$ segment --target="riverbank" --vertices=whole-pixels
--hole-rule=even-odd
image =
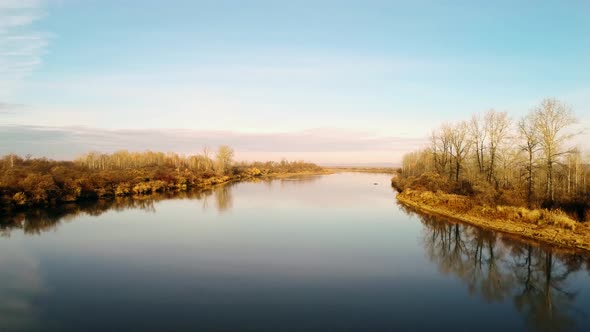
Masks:
[[[540,210],[531,210],[519,207],[500,206],[492,207],[474,205],[467,197],[458,195],[406,189],[398,193],[397,200],[402,204],[424,213],[444,216],[462,222],[487,229],[518,236],[540,242],[566,248],[590,250],[590,227],[586,224],[576,222],[564,214],[556,211]]]
[[[0,158],[0,214],[34,207],[39,208],[58,206],[63,204],[93,201],[118,197],[132,197],[157,193],[171,193],[205,189],[220,184],[236,181],[322,174],[328,174],[324,169],[314,164],[301,161],[261,162],[235,162],[231,161],[232,151],[227,147],[221,147],[214,160],[205,155],[182,156],[172,153],[153,152],[149,151],[137,153],[122,151],[111,154],[90,153],[73,161],[57,161],[44,158],[23,158],[16,155],[10,155]]]
[[[8,215],[12,213],[33,208],[41,208],[48,207],[55,208],[64,205],[74,203],[92,202],[100,200],[110,200],[127,197],[134,199],[139,199],[154,195],[204,191],[209,190],[217,186],[238,182],[280,179],[333,174],[333,171],[323,169],[305,170],[294,172],[261,172],[256,169],[250,168],[238,174],[228,175],[218,175],[201,178],[195,178],[190,181],[175,181],[171,179],[169,181],[148,179],[144,181],[133,184],[125,181],[109,186],[111,188],[100,187],[94,188],[90,194],[77,196],[75,199],[55,199],[51,201],[34,203],[24,201],[20,204],[10,204],[5,202],[4,206],[0,206],[0,215],[4,214]],[[16,197],[22,196],[16,193]]]

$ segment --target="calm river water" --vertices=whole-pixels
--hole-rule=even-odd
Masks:
[[[345,173],[332,175],[227,185],[208,192],[135,200],[126,199],[83,206],[73,205],[57,211],[30,211],[1,221],[0,254],[0,331],[391,331],[400,330],[433,331],[505,331],[520,330],[543,331],[590,331],[590,256],[583,253],[567,254],[551,248],[541,248],[473,227],[416,214],[397,205],[388,175]]]

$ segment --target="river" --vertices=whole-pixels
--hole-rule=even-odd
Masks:
[[[1,220],[0,255],[0,331],[391,331],[398,330],[427,331],[475,330],[590,331],[590,255],[583,253],[565,253],[550,247],[541,247],[481,229],[415,213],[397,204],[387,174],[340,173],[329,175],[228,184],[209,191],[167,197],[157,196],[137,200],[127,199],[65,206],[59,209],[27,211]]]

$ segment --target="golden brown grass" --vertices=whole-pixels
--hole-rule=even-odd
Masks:
[[[560,210],[535,209],[531,210],[523,207],[503,206],[493,206],[477,205],[469,197],[440,192],[422,191],[407,189],[397,196],[399,201],[416,209],[449,217],[468,223],[503,232],[510,233],[561,246],[590,250],[590,230],[587,225],[576,221]]]

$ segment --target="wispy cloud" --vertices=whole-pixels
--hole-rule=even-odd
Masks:
[[[204,146],[214,148],[223,144],[231,145],[236,151],[238,158],[244,160],[278,160],[282,158],[307,160],[317,162],[354,162],[360,160],[374,162],[397,162],[403,153],[418,148],[427,142],[425,138],[405,138],[393,136],[375,136],[366,132],[329,128],[323,128],[292,132],[265,133],[261,134],[229,131],[203,131],[180,129],[110,130],[82,127],[7,126],[0,126],[0,154],[12,152],[57,158],[73,158],[91,150],[110,152],[122,149],[137,151],[149,150],[170,151],[181,153],[199,153]]]
[[[0,102],[0,114],[12,114],[16,111],[24,108],[25,106],[26,105],[18,104],[13,104]]]
[[[42,5],[42,0],[0,0],[0,98],[8,98],[23,79],[30,75],[34,69],[38,67],[41,63],[41,57],[48,44],[48,37],[47,35],[34,30],[32,26],[34,22],[43,16]]]
[[[200,153],[205,146],[215,149],[219,145],[227,144],[233,147],[239,160],[278,160],[285,158],[292,160],[305,160],[320,163],[340,164],[371,163],[399,163],[403,154],[426,146],[429,140],[425,137],[403,137],[392,135],[376,135],[363,131],[333,128],[320,128],[287,132],[249,133],[225,130],[155,129],[118,129],[114,130],[77,126],[0,125],[0,155],[9,153],[28,154],[58,159],[72,159],[90,151],[96,151],[108,153],[120,150],[140,151],[151,150],[189,154]],[[585,150],[590,133],[586,132],[578,137],[573,142]],[[581,122],[584,128],[590,127],[589,122]],[[0,103],[0,114],[3,107]],[[15,105],[14,107],[27,107]]]

